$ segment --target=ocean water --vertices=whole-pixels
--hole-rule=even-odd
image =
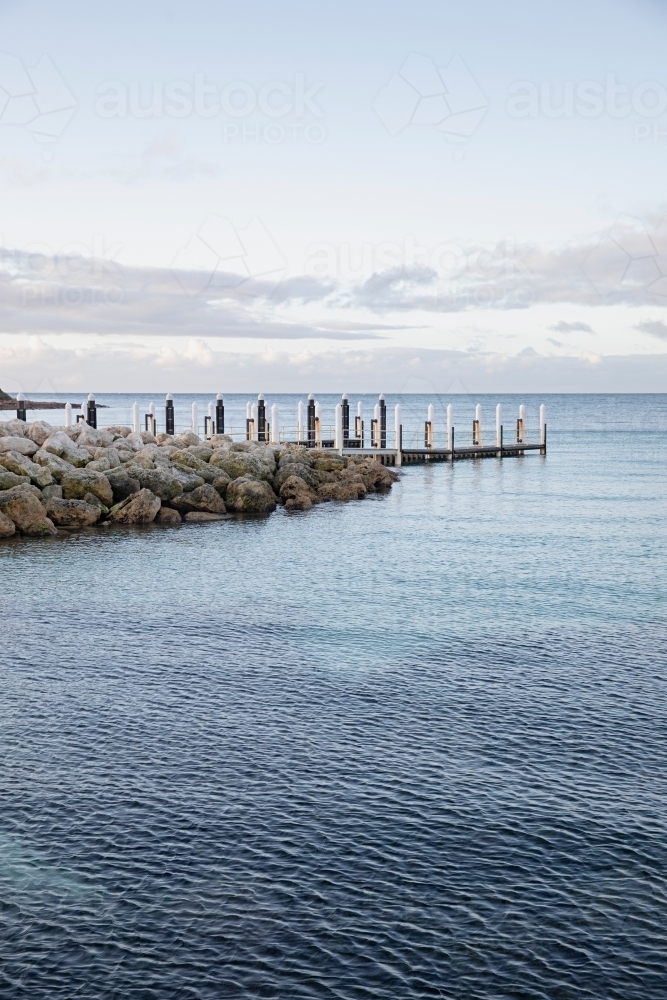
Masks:
[[[100,529],[43,540],[14,539],[0,546],[3,625],[0,656],[0,997],[54,1000],[100,998],[387,998],[493,998],[662,1000],[667,991],[667,396],[502,397],[506,429],[524,401],[533,434],[540,402],[547,403],[548,455],[406,467],[391,493],[350,504],[324,504],[308,512],[173,528]],[[471,422],[476,398],[437,399],[437,433],[442,433],[445,403],[453,401],[459,443]],[[402,398],[406,431],[420,433],[428,398]],[[128,414],[134,398],[98,396],[104,423]],[[268,396],[290,420],[297,398]],[[229,413],[244,419],[245,397],[229,398]],[[482,398],[484,425],[491,429],[495,399]],[[178,397],[178,411],[184,423],[192,398]]]

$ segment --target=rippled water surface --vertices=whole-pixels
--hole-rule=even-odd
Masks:
[[[667,397],[548,397],[549,454],[406,469],[391,494],[352,504],[323,504],[309,513],[174,528],[102,529],[44,540],[13,539],[1,546],[3,632],[0,647],[0,996],[14,998],[432,998],[664,998],[666,993],[667,837]],[[412,398],[403,405],[418,427],[428,400]],[[475,400],[453,400],[462,424],[470,421]],[[520,400],[503,399],[508,426]],[[526,400],[532,420],[542,399]]]

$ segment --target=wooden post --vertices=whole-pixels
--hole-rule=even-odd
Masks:
[[[136,401],[133,405],[133,433],[140,433],[140,426],[139,405]]]
[[[304,403],[300,400],[298,404],[297,413],[297,443],[302,444],[307,440],[306,438],[304,414]]]
[[[174,435],[175,431],[174,406],[173,401],[173,395],[167,392],[165,404],[165,418],[166,434],[172,436]]]
[[[278,422],[279,418],[279,414],[278,405],[274,403],[271,408],[270,433],[270,438],[272,444],[279,444],[279,426]]]
[[[216,434],[224,434],[224,402],[222,393],[218,393],[216,397],[215,431]]]
[[[361,401],[359,401],[357,407],[357,415],[355,419],[355,436],[358,442],[358,447],[362,449],[364,448],[364,434],[363,411],[363,405]]]
[[[480,446],[482,438],[481,419],[481,405],[477,403],[475,413],[475,418],[473,422],[473,446]]]
[[[522,403],[519,408],[519,417],[517,423],[517,443],[524,443],[525,427],[525,407]]]
[[[65,406],[65,427],[71,426],[72,419],[72,410],[71,405],[68,401]]]
[[[335,420],[334,443],[334,447],[341,456],[343,453],[343,426],[342,403],[337,403],[335,409]]]
[[[501,450],[498,457],[502,457],[502,408],[501,404],[497,404],[496,409],[496,446]]]
[[[191,414],[191,422],[192,426],[191,429],[194,434],[198,434],[198,406],[196,401],[192,403]]]
[[[92,427],[96,429],[97,428],[96,405],[94,396],[91,392],[88,397],[86,407],[86,422]]]
[[[453,450],[453,407],[451,403],[447,407],[447,448],[451,453]]]

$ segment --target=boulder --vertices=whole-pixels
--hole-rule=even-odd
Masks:
[[[348,472],[355,473],[361,477],[368,490],[381,490],[391,488],[392,484],[398,480],[399,476],[391,470],[373,459],[352,459],[348,464]]]
[[[171,438],[175,447],[180,448],[186,448],[191,445],[196,445],[201,443],[200,438],[191,431],[188,430]]]
[[[220,476],[220,470],[203,462],[196,470],[190,466],[184,465],[175,460],[171,467],[173,471],[177,470],[184,475],[195,476],[202,481],[206,483],[212,484],[216,478]]]
[[[281,491],[283,485],[291,476],[296,476],[303,480],[311,489],[316,490],[327,474],[318,472],[313,468],[300,462],[292,462],[284,465],[280,465],[273,479],[275,489]]]
[[[253,478],[259,480],[272,480],[272,474],[267,465],[249,452],[239,452],[231,450],[224,450],[218,449],[213,454],[208,466],[223,470],[228,474],[232,480],[239,478]]]
[[[139,466],[145,469],[155,469],[155,464],[152,458],[149,454],[145,454],[143,450],[140,452],[132,454],[131,464],[134,466]]]
[[[284,501],[308,498],[310,504],[303,506],[299,506],[299,509],[307,509],[312,505],[312,501],[317,499],[317,493],[310,489],[306,481],[297,475],[292,475],[285,479],[280,488],[279,495]],[[298,506],[293,504],[290,506]]]
[[[198,472],[206,469],[207,463],[187,449],[178,449],[172,453],[170,457],[172,462],[184,467]]]
[[[27,476],[18,475],[5,469],[4,467],[0,466],[0,491],[8,490],[15,486],[25,484],[29,484],[31,479]]]
[[[187,453],[193,455],[197,458],[206,463],[209,461],[213,454],[213,449],[203,444],[199,445],[194,445],[190,446],[186,449]]]
[[[78,447],[89,447],[93,448],[102,447],[108,447],[113,444],[114,436],[109,430],[96,429],[86,424],[81,431],[77,440]]]
[[[144,469],[134,466],[135,473],[133,477],[137,479],[140,484],[141,488],[148,489],[164,502],[169,501],[183,493],[183,486],[179,479],[173,473],[171,469]]]
[[[0,463],[4,468],[18,476],[26,476],[37,486],[41,488],[52,483],[53,479],[49,470],[33,462],[27,457],[15,452],[9,452],[4,454],[0,454]]]
[[[98,497],[108,508],[113,502],[113,490],[109,479],[101,472],[89,471],[85,469],[77,469],[67,473],[61,479],[64,499],[83,499],[84,495],[89,492]]]
[[[157,437],[150,432],[146,431],[140,432],[143,444],[145,445],[152,444],[157,444]]]
[[[200,486],[204,485],[205,481],[201,476],[195,474],[191,471],[186,471],[175,465],[169,471],[178,479],[182,486],[184,492],[189,492]]]
[[[132,432],[130,427],[121,425],[112,425],[106,428],[106,430],[113,435],[114,439],[121,437],[125,438]]]
[[[38,449],[38,445],[27,437],[8,436],[0,437],[0,453],[8,452],[12,451],[27,456],[32,456]]]
[[[346,468],[347,462],[344,458],[334,455],[321,454],[314,459],[314,468],[319,471],[332,472],[339,472]]]
[[[62,487],[56,484],[52,484],[43,488],[41,492],[42,502],[45,504],[47,500],[54,499],[62,499]]]
[[[141,488],[140,482],[129,475],[124,468],[109,470],[107,478],[111,486],[113,494],[113,503],[118,503],[137,493]]]
[[[223,515],[200,511],[193,511],[185,514],[184,519],[186,523],[200,523],[213,521],[217,521],[225,519]]]
[[[315,460],[311,449],[308,449],[303,446],[289,445],[282,449],[279,454],[278,461],[281,466],[291,461],[300,462],[309,466],[313,466]]]
[[[167,507],[162,506],[159,511],[155,519],[155,523],[171,525],[180,525],[182,520],[180,514],[177,510]]]
[[[49,470],[54,480],[59,482],[64,474],[74,470],[74,465],[64,459],[40,448],[33,456],[33,461]]]
[[[305,493],[301,493],[289,498],[285,502],[285,509],[289,511],[290,510],[307,511],[312,507],[313,502],[309,495]]]
[[[52,521],[47,517],[45,509],[39,499],[31,493],[29,487],[17,486],[0,494],[0,511],[13,522],[15,526],[22,534],[30,536],[42,536],[56,534],[56,529]]]
[[[153,522],[162,505],[160,499],[147,489],[141,489],[140,491],[112,508],[109,513],[108,520],[115,523],[126,524],[144,524]]]
[[[90,460],[90,456],[88,452],[83,449],[79,449],[76,444],[72,441],[67,432],[70,428],[54,433],[42,443],[43,450],[63,458],[75,467],[84,467]]]
[[[54,428],[45,421],[36,421],[27,425],[25,435],[39,447],[41,447],[47,438],[54,432]]]
[[[118,441],[118,447],[122,444],[123,450],[137,451],[141,451],[144,446],[143,440],[140,433],[136,432],[132,432],[125,436],[122,442]]]
[[[352,481],[345,482],[323,483],[318,488],[318,495],[321,500],[331,500],[346,501],[355,500],[366,495],[366,489],[363,483],[356,483]]]
[[[83,498],[83,501],[88,504],[95,507],[99,510],[101,518],[106,518],[109,512],[109,508],[105,505],[102,502],[97,496],[91,493],[86,493]]]
[[[237,478],[228,484],[227,491],[227,507],[238,512],[269,512],[274,510],[277,504],[277,500],[269,484],[265,481],[261,481],[245,478]]]
[[[85,469],[88,471],[106,472],[111,468],[109,460],[105,457],[101,457],[89,462]]]
[[[100,511],[98,507],[89,504],[83,500],[53,498],[46,501],[46,512],[49,518],[59,527],[83,527],[96,524],[100,517]]]
[[[0,421],[0,436],[14,436],[23,437],[26,433],[27,423],[15,418],[4,421]]]
[[[171,500],[171,506],[182,513],[196,511],[217,514],[222,514],[226,513],[225,503],[219,494],[212,485],[205,484],[188,493],[184,493]]]
[[[233,442],[231,436],[226,434],[215,434],[217,435],[212,435],[208,442],[212,449],[229,448]]]
[[[223,499],[226,497],[228,483],[232,481],[230,476],[222,470],[217,470],[218,474],[211,484]]]
[[[0,538],[10,537],[16,533],[16,527],[13,521],[5,514],[0,511]]]

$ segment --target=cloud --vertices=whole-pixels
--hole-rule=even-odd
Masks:
[[[660,320],[649,321],[645,320],[636,325],[635,329],[664,341],[667,341],[667,324]]]
[[[549,329],[555,332],[563,334],[578,332],[583,332],[593,334],[595,332],[590,325],[580,322],[573,322],[559,321],[559,322],[549,327]]]

